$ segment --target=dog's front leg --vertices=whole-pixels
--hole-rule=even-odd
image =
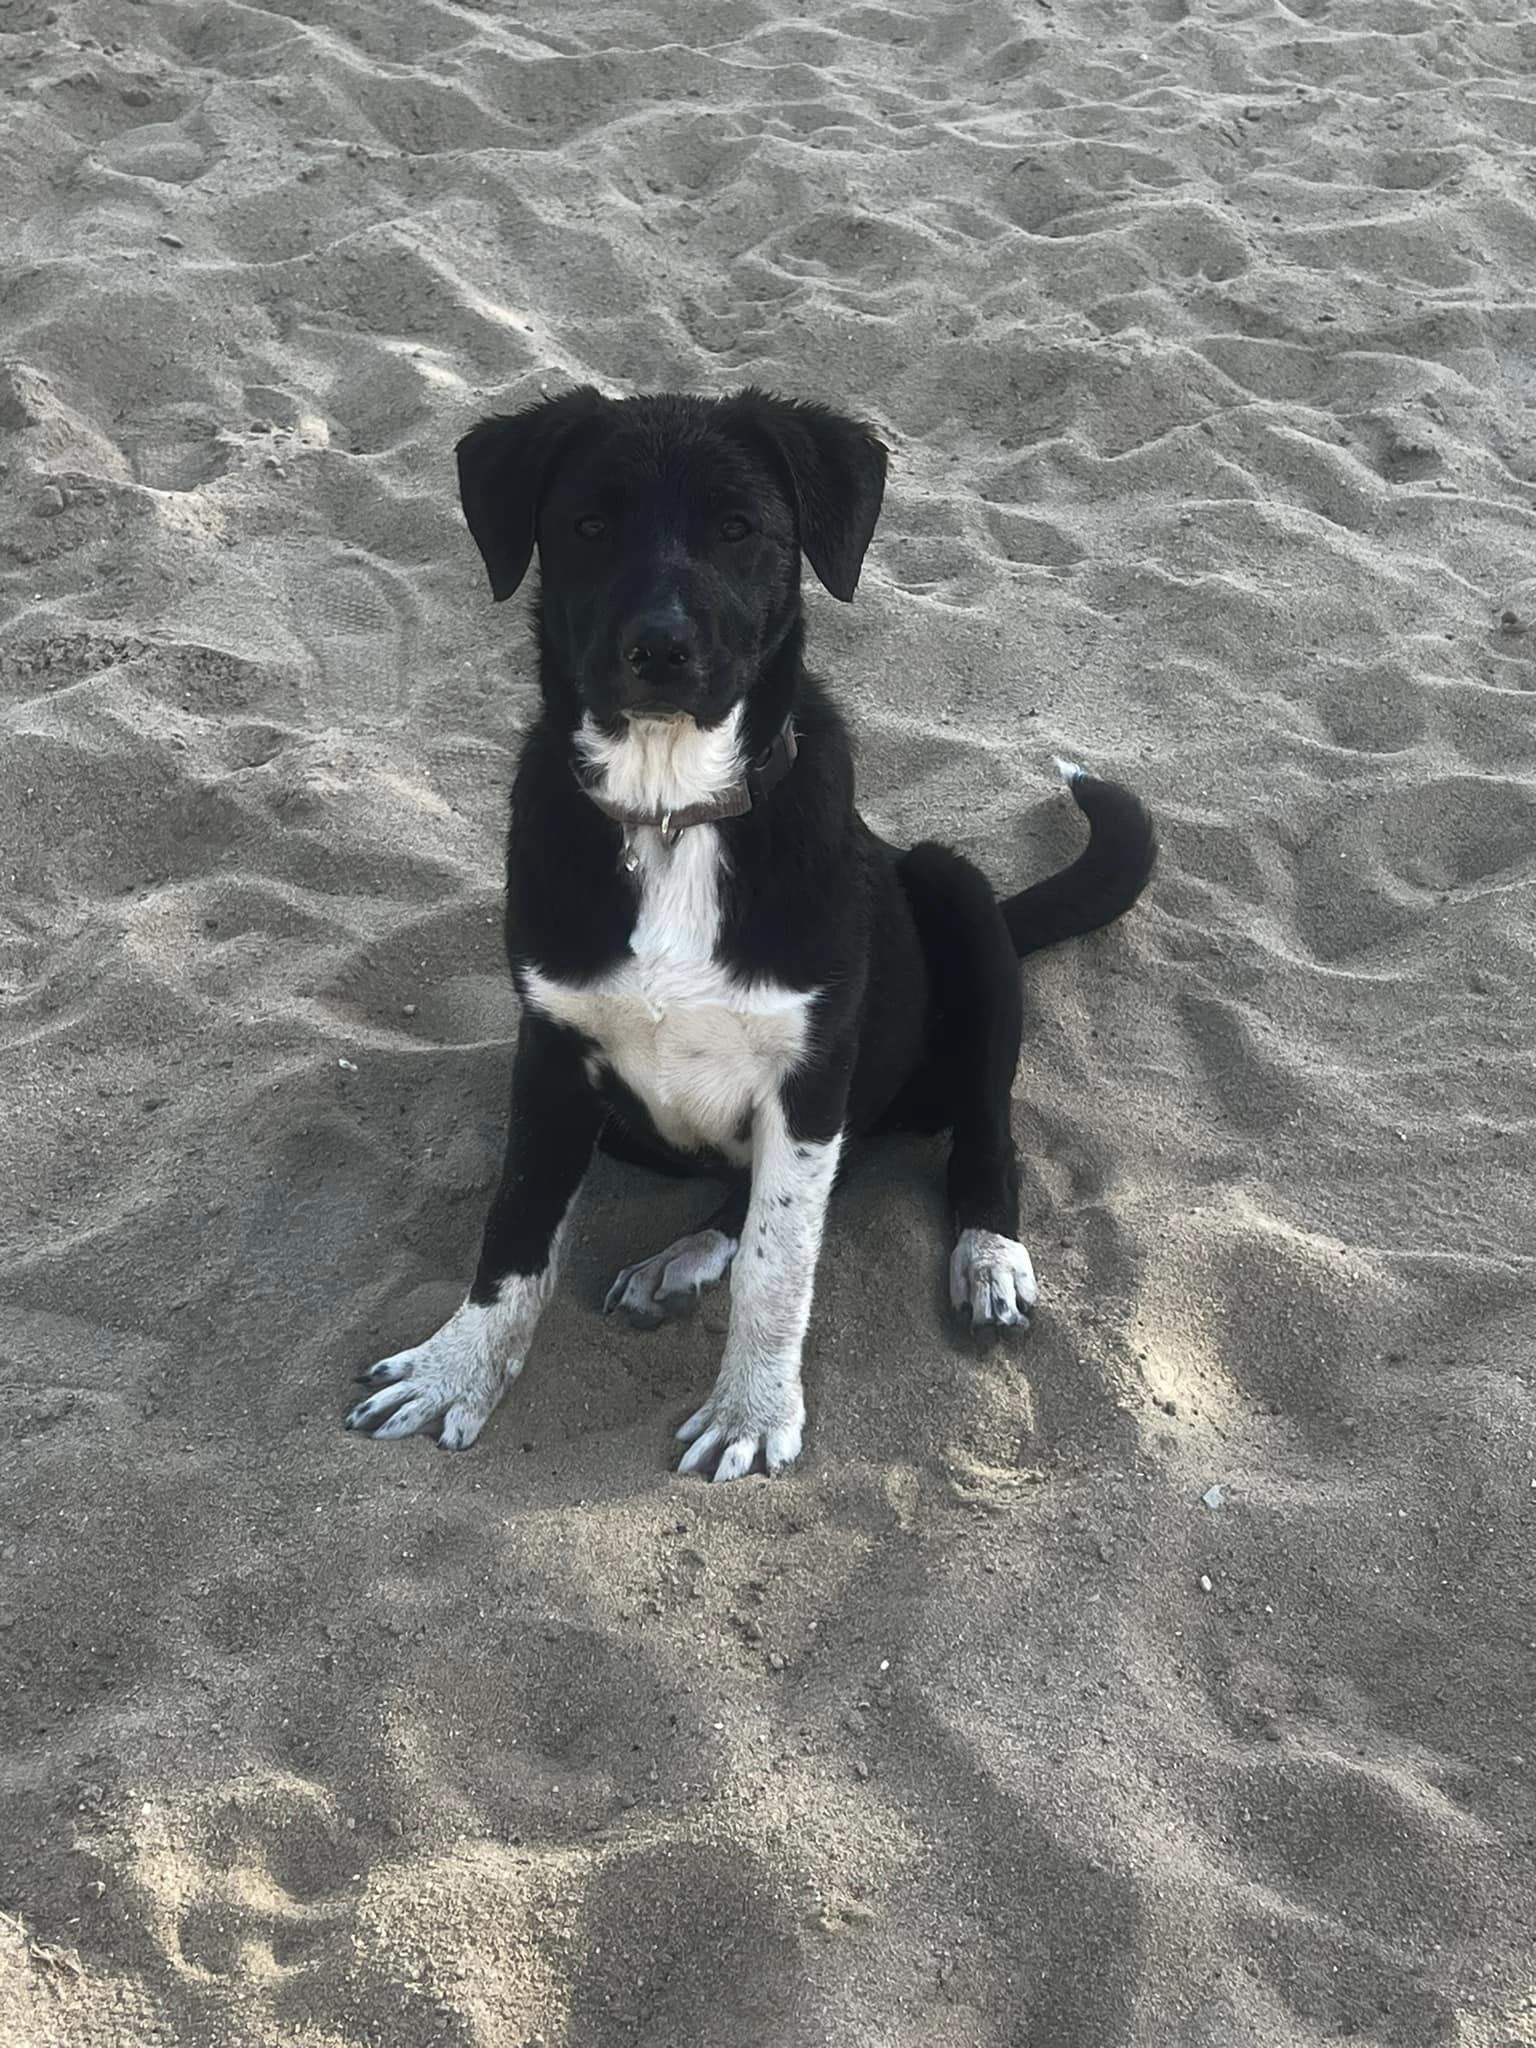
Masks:
[[[715,1481],[731,1480],[750,1472],[760,1455],[771,1475],[795,1460],[801,1448],[805,1414],[801,1382],[801,1351],[810,1311],[827,1203],[836,1175],[841,1146],[847,1063],[841,1061],[794,1082],[759,1106],[754,1119],[751,1195],[732,1274],[730,1322],[723,1361],[710,1399],[677,1433],[689,1446],[678,1469],[686,1474],[712,1469]]]
[[[438,1427],[439,1444],[462,1450],[474,1442],[505,1390],[521,1371],[539,1316],[552,1291],[566,1215],[591,1156],[603,1110],[583,1071],[580,1040],[525,1009],[515,1055],[507,1148],[501,1180],[487,1220],[477,1273],[467,1298],[444,1325],[421,1344],[380,1361],[363,1375],[364,1382],[381,1389],[353,1407],[347,1425],[379,1438],[399,1437]]]

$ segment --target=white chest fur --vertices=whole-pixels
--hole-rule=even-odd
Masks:
[[[577,986],[559,983],[530,967],[522,974],[526,999],[551,1018],[581,1031],[597,1048],[594,1057],[643,1102],[660,1136],[682,1150],[712,1147],[739,1161],[750,1157],[750,1120],[758,1104],[772,1097],[805,1053],[814,995],[763,983],[743,985],[718,962],[723,851],[717,828],[700,825],[686,829],[670,849],[658,831],[642,828],[633,837],[640,902],[629,955],[601,980]],[[678,787],[675,796],[696,802],[695,790]]]

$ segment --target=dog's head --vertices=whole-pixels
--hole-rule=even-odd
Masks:
[[[543,645],[581,709],[610,732],[629,719],[689,717],[708,727],[724,719],[783,644],[800,616],[800,554],[833,596],[851,600],[882,502],[887,453],[870,428],[813,404],[782,400],[753,389],[721,400],[666,396],[611,400],[587,386],[518,413],[482,421],[457,445],[463,511],[499,602],[517,590],[539,550]]]

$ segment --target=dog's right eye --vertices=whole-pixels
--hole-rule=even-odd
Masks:
[[[575,531],[580,537],[590,540],[601,538],[606,532],[606,522],[599,516],[589,515],[578,518],[575,522]]]

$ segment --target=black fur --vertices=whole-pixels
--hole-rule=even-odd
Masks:
[[[883,495],[887,456],[870,429],[818,407],[747,391],[723,401],[661,395],[613,402],[586,388],[472,429],[457,449],[464,511],[499,601],[518,589],[537,546],[543,579],[534,618],[543,706],[516,769],[507,855],[506,948],[516,980],[532,969],[565,984],[594,980],[626,955],[639,898],[621,862],[623,834],[577,784],[574,739],[583,717],[617,735],[631,712],[658,701],[714,725],[744,701],[746,750],[755,754],[792,718],[800,753],[791,771],[750,814],[721,824],[726,876],[718,957],[742,980],[818,991],[811,1055],[783,1087],[789,1130],[805,1141],[903,1126],[952,1134],[948,1184],[954,1228],[1018,1235],[1018,1171],[1009,1111],[1022,1025],[1019,957],[1102,924],[1130,907],[1151,873],[1155,841],[1146,809],[1121,786],[1080,776],[1072,791],[1092,830],[1088,848],[1067,870],[1000,903],[980,871],[948,847],[890,848],[857,815],[850,740],[826,690],[804,667],[800,556],[838,599],[852,598]],[[538,1272],[595,1143],[670,1172],[725,1165],[672,1151],[631,1093],[590,1079],[578,1035],[524,1011],[513,1084],[507,1165],[488,1220],[473,1298],[491,1301],[506,1274]],[[738,1181],[724,1212],[739,1226],[744,1204]]]

